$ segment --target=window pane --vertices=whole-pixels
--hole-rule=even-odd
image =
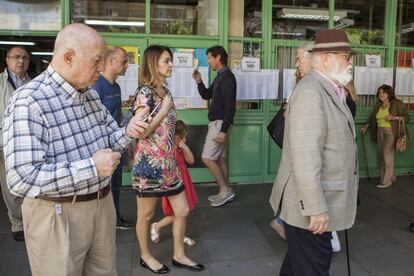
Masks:
[[[114,32],[145,33],[145,0],[124,0],[102,1],[74,0],[72,4],[72,9],[73,11],[72,22],[85,23],[99,31]]]
[[[397,27],[396,46],[414,46],[414,2],[411,0],[402,0],[398,1],[397,16]]]
[[[261,37],[262,33],[262,0],[229,0],[229,35],[232,36],[259,37]]]
[[[160,0],[151,0],[151,33],[174,34],[203,35],[218,35],[218,0]]]
[[[365,44],[382,45],[384,41],[384,31],[385,9],[385,0],[354,1],[352,0],[344,0],[335,2],[335,12],[340,17],[334,22],[337,29],[346,29],[350,42],[357,44]]]
[[[241,59],[244,57],[256,57],[261,58],[261,43],[253,42],[229,42],[229,67],[232,69],[240,69],[241,63]]]
[[[28,72],[32,78],[36,76],[46,69],[50,62],[52,58],[52,53],[54,45],[55,37],[33,36],[0,36],[0,41],[17,42],[31,42],[33,45],[24,46],[26,45],[18,46],[25,48],[28,52],[30,56],[30,60]],[[2,72],[6,66],[5,60],[7,51],[17,45],[13,45],[0,45],[0,72]]]
[[[329,13],[329,0],[316,0],[311,3],[307,0],[300,0],[296,1],[286,0],[274,0],[272,13],[273,15],[273,21],[272,25],[273,29],[273,38],[282,39],[309,40],[313,40],[316,32],[321,29],[325,29],[328,27]]]
[[[7,30],[60,30],[61,26],[61,13],[60,0],[42,1],[31,0],[29,1],[22,1],[0,0],[0,29]]]

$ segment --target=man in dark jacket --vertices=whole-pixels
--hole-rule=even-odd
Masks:
[[[208,128],[208,132],[206,137],[202,155],[202,160],[208,168],[215,179],[219,187],[219,193],[208,198],[212,206],[217,207],[233,200],[235,195],[229,185],[228,176],[228,170],[225,158],[226,149],[226,145],[235,113],[236,93],[236,80],[234,75],[227,66],[227,54],[224,48],[220,46],[215,46],[210,48],[206,51],[208,62],[212,70],[217,72],[217,76],[209,88],[206,88],[201,78],[201,74],[197,71],[193,71],[193,77],[197,83],[200,96],[206,100],[211,100],[209,107],[208,117],[209,121]]]

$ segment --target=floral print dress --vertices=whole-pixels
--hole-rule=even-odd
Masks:
[[[149,137],[138,140],[137,145],[135,149],[134,160],[132,168],[132,184],[139,197],[156,197],[176,195],[184,190],[179,169],[176,164],[174,153],[174,140],[176,116],[176,112],[175,107],[172,107],[166,116],[155,130]],[[162,99],[155,96],[155,92],[149,86],[141,86],[138,90],[135,100],[132,107],[134,109],[141,107],[149,106],[151,110],[155,109],[153,117],[160,111]],[[164,87],[168,95],[171,96],[170,92]]]

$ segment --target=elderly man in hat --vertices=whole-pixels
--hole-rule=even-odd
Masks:
[[[272,206],[276,213],[279,213],[284,222],[288,249],[279,275],[298,275],[317,276],[328,275],[332,256],[331,232],[350,228],[355,221],[358,183],[358,166],[354,124],[351,113],[346,104],[346,96],[343,88],[352,78],[352,52],[345,32],[341,30],[324,30],[317,33],[313,51],[312,64],[313,70],[297,84],[287,106],[285,117],[285,136],[281,162],[270,200]]]

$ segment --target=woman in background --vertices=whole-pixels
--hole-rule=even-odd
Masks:
[[[376,96],[378,101],[364,127],[360,130],[363,135],[369,127],[371,130],[371,138],[373,141],[377,141],[377,147],[380,160],[380,179],[378,188],[389,188],[396,180],[394,173],[394,152],[396,140],[399,136],[399,121],[404,120],[406,124],[409,119],[407,106],[400,100],[395,97],[394,89],[390,85],[383,84],[378,89]]]

